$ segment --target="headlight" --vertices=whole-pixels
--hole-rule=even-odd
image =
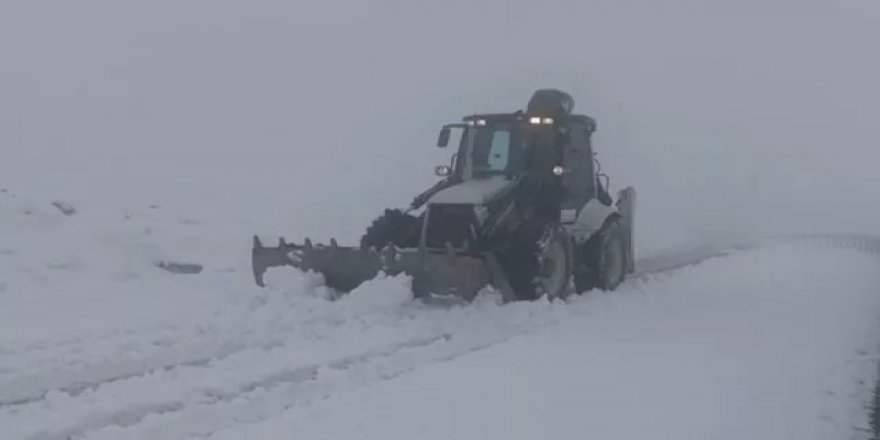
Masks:
[[[561,166],[556,165],[558,166],[553,167],[552,172],[555,176],[561,176],[565,173],[565,169]]]
[[[554,124],[555,120],[553,118],[547,117],[530,117],[529,122],[533,125],[550,125]]]

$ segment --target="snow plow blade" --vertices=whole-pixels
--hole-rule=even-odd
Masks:
[[[323,275],[327,286],[343,292],[351,291],[365,281],[375,278],[383,267],[381,253],[376,250],[337,246],[335,239],[331,241],[330,246],[314,245],[307,238],[303,244],[288,244],[282,238],[276,247],[265,247],[255,235],[252,253],[253,274],[256,284],[261,287],[265,287],[264,277],[267,270],[274,267],[290,266],[306,272],[313,271]]]
[[[302,244],[288,244],[282,238],[276,247],[266,247],[255,235],[252,257],[254,279],[258,286],[265,287],[264,276],[267,270],[274,267],[290,266],[306,272],[313,271],[323,275],[327,286],[341,292],[349,292],[365,282],[375,278],[382,272],[393,277],[402,273],[412,277],[412,290],[415,297],[452,296],[471,301],[480,290],[490,284],[501,290],[505,297],[512,298],[512,292],[494,256],[479,253],[447,251],[421,251],[417,249],[401,249],[391,245],[381,249],[367,248],[341,247],[332,239],[329,246],[313,243],[308,239]]]

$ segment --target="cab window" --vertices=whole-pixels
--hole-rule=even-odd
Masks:
[[[563,184],[571,202],[584,203],[595,196],[595,179],[593,169],[593,159],[589,136],[584,123],[572,122],[569,126],[569,134],[564,150],[564,160],[567,171],[563,176]]]

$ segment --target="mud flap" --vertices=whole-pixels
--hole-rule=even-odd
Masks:
[[[622,218],[620,226],[624,233],[624,237],[627,259],[627,273],[635,273],[634,232],[634,220],[636,197],[636,193],[634,187],[628,187],[619,191],[616,206]]]

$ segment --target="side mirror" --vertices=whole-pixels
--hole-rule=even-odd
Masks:
[[[451,134],[451,130],[450,127],[443,127],[439,135],[437,145],[438,147],[443,148],[447,146],[449,142]]]
[[[435,167],[435,174],[438,176],[442,177],[446,177],[450,175],[452,171],[451,167],[447,165],[440,165]]]

